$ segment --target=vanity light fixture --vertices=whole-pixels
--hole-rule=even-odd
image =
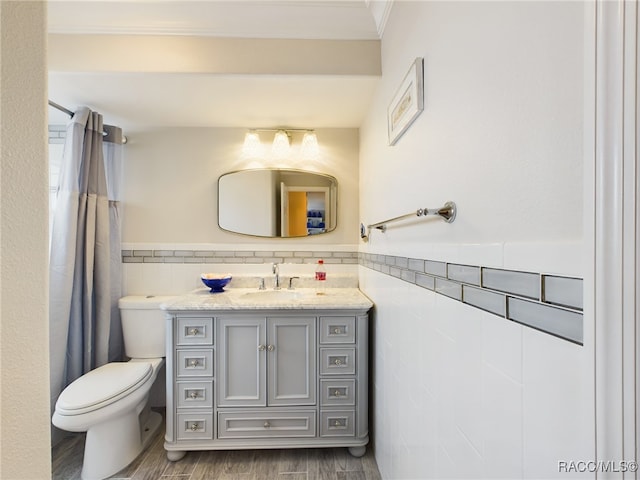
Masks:
[[[314,130],[305,129],[287,128],[269,129],[271,128],[258,128],[249,130],[245,135],[242,151],[242,157],[246,159],[258,159],[263,158],[265,153],[258,132],[275,132],[275,134],[271,148],[271,158],[278,160],[284,160],[290,157],[291,151],[291,136],[292,132],[304,132],[300,149],[300,159],[306,161],[319,160],[319,149],[317,137]]]

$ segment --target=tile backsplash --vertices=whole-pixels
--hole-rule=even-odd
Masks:
[[[318,260],[323,259],[336,277],[343,275],[357,276],[357,265],[383,273],[501,317],[578,344],[583,345],[583,303],[582,294],[583,282],[581,278],[432,260],[343,250],[283,250],[238,250],[209,248],[205,249],[173,249],[164,248],[130,248],[122,250],[122,259],[125,269],[125,294],[166,293],[173,294],[199,287],[199,273],[209,268],[223,267],[235,275],[253,278],[257,276],[269,277],[268,263],[280,263],[282,276],[301,274],[311,276]]]
[[[365,267],[400,279],[512,321],[519,323],[577,344],[583,345],[583,301],[582,296],[583,280],[579,278],[470,265],[371,253],[360,253],[359,263]]]

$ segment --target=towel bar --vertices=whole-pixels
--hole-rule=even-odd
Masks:
[[[376,229],[385,232],[387,227],[387,224],[413,217],[435,216],[439,216],[444,219],[446,223],[452,223],[456,217],[456,204],[450,201],[445,203],[443,207],[434,209],[424,208],[420,208],[414,212],[403,215],[369,225],[365,228],[364,224],[360,223],[360,236],[366,243],[370,235],[371,229]]]

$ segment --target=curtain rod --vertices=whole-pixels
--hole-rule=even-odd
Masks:
[[[50,100],[48,100],[48,104],[53,107],[62,112],[65,113],[71,117],[73,117],[74,114],[75,113],[58,104]]]
[[[52,107],[66,114],[71,118],[74,116],[74,112],[48,99],[48,104]],[[109,136],[111,131],[114,127],[104,124],[106,131],[103,133],[107,136]],[[127,141],[127,137],[123,135],[121,137],[121,143],[126,145]]]

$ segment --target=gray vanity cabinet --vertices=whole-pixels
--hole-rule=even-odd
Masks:
[[[222,316],[217,319],[218,350],[217,354],[219,375],[217,404],[219,408],[229,407],[311,405],[316,404],[316,345],[315,316],[275,317],[248,317]]]
[[[167,313],[167,402],[165,447],[169,460],[179,460],[188,450],[282,448],[348,447],[352,455],[363,456],[368,439],[368,309],[340,310],[307,309],[210,311],[178,309]]]

